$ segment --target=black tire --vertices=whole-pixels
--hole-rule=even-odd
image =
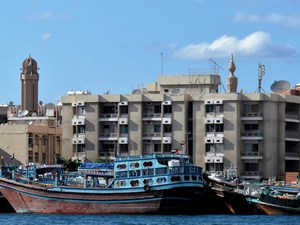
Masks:
[[[144,187],[144,190],[147,191],[145,192],[150,191],[150,187],[147,183]]]

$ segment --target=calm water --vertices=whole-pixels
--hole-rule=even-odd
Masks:
[[[292,224],[290,225],[300,224],[300,216],[256,216],[220,215],[208,215],[186,216],[165,216],[131,215],[130,216],[126,215],[48,215],[26,214],[0,214],[0,225],[34,225],[32,224],[40,225],[59,225],[64,224],[77,225],[93,225],[97,224],[106,225],[182,225],[211,225],[226,224],[231,225],[235,224],[242,225],[265,224],[279,225]]]

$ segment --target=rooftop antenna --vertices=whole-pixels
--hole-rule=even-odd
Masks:
[[[258,67],[258,87],[256,91],[256,92],[261,93],[262,89],[265,93],[265,91],[262,87],[262,76],[266,75],[265,74],[265,65],[261,65],[259,62]]]
[[[214,74],[219,74],[219,69],[223,70],[224,71],[225,71],[221,66],[216,63],[213,59],[209,58],[210,61],[214,64],[213,68]],[[226,90],[221,80],[221,85],[223,89],[224,92],[226,92]]]
[[[161,75],[163,75],[163,52],[161,52]]]

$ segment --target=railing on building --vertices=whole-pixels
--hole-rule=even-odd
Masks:
[[[289,138],[298,139],[300,138],[300,136],[298,132],[290,131],[286,131],[285,134],[285,138]]]
[[[246,137],[250,136],[259,137],[263,136],[263,132],[258,130],[253,130],[251,131],[246,131],[242,133],[242,136],[248,136]]]

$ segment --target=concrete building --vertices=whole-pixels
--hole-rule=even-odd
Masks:
[[[100,158],[118,155],[133,155],[153,153],[167,153],[174,149],[178,149],[180,153],[190,154],[196,164],[211,172],[221,175],[225,175],[234,167],[238,176],[251,179],[267,178],[271,176],[285,176],[285,172],[299,172],[299,149],[300,135],[299,126],[300,100],[299,96],[291,95],[290,90],[283,93],[237,93],[237,79],[234,75],[235,67],[232,56],[229,68],[230,74],[227,80],[227,93],[220,93],[221,80],[219,74],[160,76],[157,82],[148,84],[146,88],[133,90],[132,94],[124,95],[93,95],[84,91],[77,92],[71,91],[60,99],[63,105],[62,146],[62,157],[77,159],[83,161],[94,161]]]
[[[62,106],[60,105],[38,103],[38,84],[39,78],[37,62],[30,56],[22,62],[21,85],[21,93],[22,105],[14,105],[11,101],[11,103],[0,108],[1,112],[0,139],[0,164],[11,164],[18,165],[32,163],[56,163],[60,157],[61,145],[61,114]]]

